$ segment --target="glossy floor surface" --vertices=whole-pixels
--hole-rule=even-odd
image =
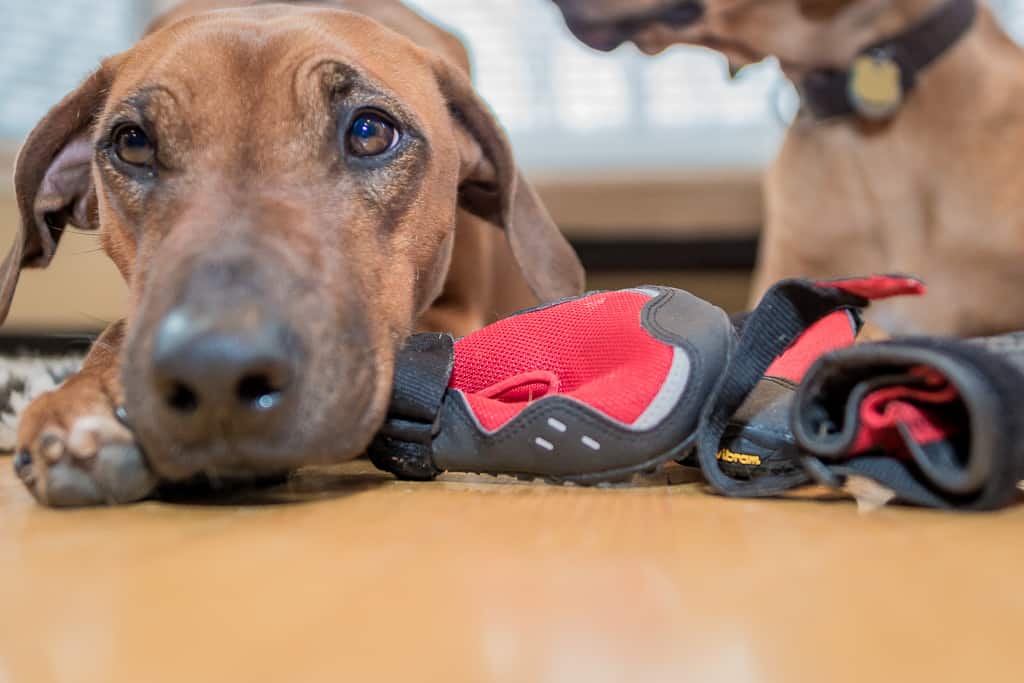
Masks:
[[[1024,506],[999,514],[959,515],[892,508],[863,513],[849,502],[733,501],[710,496],[678,470],[628,489],[580,489],[467,477],[429,484],[398,483],[360,463],[300,476],[284,487],[201,503],[147,503],[124,508],[65,512],[40,509],[21,491],[6,457],[0,459],[0,682],[290,681],[816,681],[1023,680],[1024,664],[1019,645],[1024,628]]]

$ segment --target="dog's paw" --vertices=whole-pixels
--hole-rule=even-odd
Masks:
[[[29,405],[21,420],[15,463],[16,473],[40,503],[55,507],[67,507],[127,503],[146,498],[156,487],[157,481],[130,432],[120,422],[102,392],[94,392],[78,383],[44,395]]]

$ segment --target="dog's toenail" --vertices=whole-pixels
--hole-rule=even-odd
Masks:
[[[23,449],[16,453],[14,460],[15,473],[21,476],[24,471],[31,466],[32,461],[30,451]]]
[[[40,442],[40,453],[45,460],[54,463],[58,461],[63,457],[64,451],[64,445],[63,441],[59,436],[52,434],[48,434],[43,436]]]

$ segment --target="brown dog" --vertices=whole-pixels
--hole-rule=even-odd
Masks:
[[[67,223],[99,231],[103,246],[130,286],[130,313],[97,341],[81,373],[28,407],[19,427],[17,469],[38,500],[54,506],[128,501],[147,495],[158,482],[204,474],[216,479],[280,474],[307,464],[338,461],[360,455],[383,419],[390,393],[394,352],[414,328],[464,332],[537,300],[561,297],[582,290],[582,271],[573,252],[518,172],[504,134],[469,85],[467,56],[457,40],[396,2],[377,0],[275,4],[241,2],[191,2],[160,20],[137,46],[110,59],[43,119],[30,136],[17,160],[16,185],[23,231],[3,267],[1,300],[6,313],[21,268],[46,266]]]
[[[895,300],[872,307],[872,320],[888,331],[972,335],[1024,329],[1024,300],[1015,295],[1024,288],[1024,195],[1020,191],[1020,145],[1024,143],[1024,53],[1003,31],[983,5],[967,32],[923,72],[893,119],[874,123],[853,115],[824,121],[802,112],[790,130],[765,182],[766,220],[753,294],[756,299],[774,280],[790,276],[839,276],[876,272],[908,272],[924,278],[930,289],[924,300]],[[808,72],[826,67],[846,70],[865,47],[902,32],[941,7],[946,0],[703,0],[704,13],[695,19],[692,0],[556,0],[579,38],[597,48],[606,50],[629,38],[651,55],[677,43],[701,44],[722,51],[736,67],[774,54],[793,83],[802,83]]]

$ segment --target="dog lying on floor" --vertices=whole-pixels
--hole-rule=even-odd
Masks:
[[[1018,144],[1024,140],[1024,52],[1001,29],[988,9],[970,0],[556,0],[576,36],[596,49],[608,50],[629,39],[650,55],[678,43],[700,44],[723,52],[735,68],[773,55],[802,93],[803,106],[765,180],[766,219],[753,291],[755,301],[772,282],[788,276],[836,277],[871,272],[905,272],[924,278],[930,289],[924,301],[893,300],[874,307],[869,318],[889,333],[984,335],[1024,328],[1024,301],[1014,295],[1024,288],[1024,195],[1017,190],[1021,176]]]
[[[584,277],[576,256],[518,171],[503,132],[469,84],[467,54],[456,39],[393,0],[276,3],[191,1],[155,22],[142,42],[110,59],[49,113],[29,136],[17,162],[15,183],[24,225],[0,275],[0,306],[6,315],[21,267],[45,267],[67,223],[95,231],[130,287],[130,312],[101,335],[76,377],[27,406],[18,431],[17,472],[40,502],[57,506],[126,502],[148,495],[158,483],[204,474],[215,480],[278,475],[309,464],[339,461],[360,455],[382,422],[391,391],[394,354],[411,331],[437,329],[462,334],[529,304],[581,292]]]

